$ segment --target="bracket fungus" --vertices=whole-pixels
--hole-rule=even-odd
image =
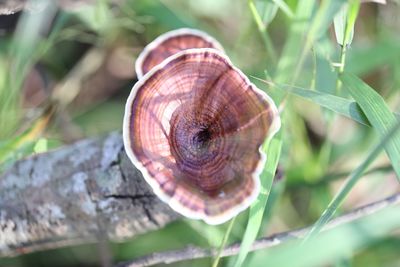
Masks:
[[[126,105],[123,130],[125,149],[130,159],[141,172],[158,197],[184,216],[195,219],[202,219],[209,224],[220,224],[230,219],[248,207],[256,198],[260,189],[259,177],[266,159],[261,149],[262,142],[276,133],[281,126],[277,108],[271,98],[251,83],[245,75],[233,65],[225,55],[216,49],[200,48],[184,50],[168,58],[156,66],[134,85]]]
[[[183,50],[194,48],[214,48],[223,52],[225,52],[221,44],[211,36],[204,32],[199,30],[186,28],[179,29],[167,32],[159,36],[145,47],[138,57],[135,63],[135,68],[138,79],[140,79],[150,70],[155,66],[170,56],[175,54]]]

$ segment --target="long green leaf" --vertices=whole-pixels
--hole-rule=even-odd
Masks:
[[[280,156],[282,145],[281,135],[279,134],[272,139],[269,143],[264,145],[263,150],[266,151],[267,157],[267,161],[263,171],[261,175],[261,191],[256,201],[251,205],[249,213],[249,220],[242,241],[240,251],[234,266],[237,267],[241,267],[249,251],[252,244],[255,240],[259,231],[262,221],[264,212],[271,190],[276,170]]]
[[[288,87],[284,86],[282,87],[278,87],[284,90],[307,99],[319,105],[329,109],[337,113],[345,116],[357,122],[365,125],[370,126],[370,124],[367,118],[361,109],[356,102],[340,97],[333,95],[317,91],[296,87]]]
[[[273,83],[274,88],[276,88],[286,92],[303,98],[321,106],[326,108],[366,126],[371,126],[370,122],[358,104],[354,101],[344,98],[340,97],[320,91],[317,91],[300,87],[281,84]],[[255,77],[254,78],[268,84],[272,84],[269,81],[263,80]],[[392,114],[398,119],[400,119],[400,114],[395,112]]]
[[[347,17],[346,30],[345,28],[344,44],[342,45],[346,45],[351,44],[353,38],[354,32],[354,28],[356,20],[357,17],[359,12],[360,6],[360,0],[354,0],[350,1],[349,6]]]
[[[382,138],[387,135],[390,129],[396,124],[398,120],[389,109],[384,100],[376,91],[361,80],[352,74],[344,73],[340,78],[347,90],[356,101],[361,108],[371,124],[381,137]],[[400,180],[400,133],[397,133],[385,146],[385,150],[390,160],[399,180]]]

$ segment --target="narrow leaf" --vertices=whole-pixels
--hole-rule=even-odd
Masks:
[[[351,172],[347,180],[343,184],[321,216],[313,226],[310,231],[307,235],[305,241],[319,233],[323,228],[332,218],[335,213],[339,207],[351,190],[362,176],[370,164],[374,161],[381,151],[383,147],[393,140],[398,134],[400,124],[398,121],[382,138],[381,140],[368,155],[366,159],[355,169]]]
[[[388,207],[372,215],[366,216],[353,222],[349,223],[327,230],[305,244],[301,245],[301,240],[297,240],[293,242],[288,242],[262,251],[255,254],[248,266],[255,267],[268,267],[272,266],[285,267],[293,267],[328,266],[340,257],[347,257],[358,253],[367,247],[388,236],[400,227],[400,206],[396,206]],[[291,238],[289,236],[278,237],[278,240],[286,241]]]
[[[255,22],[260,32],[262,32],[264,31],[266,27],[260,15],[254,2],[255,1],[249,0],[248,5],[249,3],[249,7]]]
[[[289,34],[287,38],[279,61],[277,67],[276,75],[274,79],[279,82],[290,82],[293,78],[293,74],[299,60],[302,50],[304,39],[304,33],[308,30],[313,11],[315,5],[315,1],[311,0],[299,0],[297,4],[295,15],[292,22],[289,30]],[[274,98],[280,103],[282,96]]]
[[[347,21],[345,33],[345,44],[347,45],[351,44],[353,37],[354,33],[354,29],[356,18],[357,18],[360,7],[360,0],[354,0],[350,2],[347,17]]]
[[[274,83],[254,77],[256,79],[268,84],[272,85],[276,88],[286,92],[303,98],[321,106],[326,108],[366,126],[371,126],[371,125],[368,119],[365,115],[363,111],[356,102],[348,99],[325,93],[321,90],[317,91],[300,87],[283,84]],[[396,118],[400,120],[400,114],[395,112],[393,114]]]
[[[281,135],[279,134],[270,141],[271,142],[266,141],[263,148],[267,155],[267,161],[263,171],[260,178],[261,182],[261,191],[256,201],[251,205],[249,213],[249,220],[242,241],[240,251],[234,266],[237,267],[241,267],[253,243],[257,237],[262,221],[264,212],[272,186],[281,151],[282,144]]]
[[[346,88],[361,108],[371,124],[381,137],[382,138],[387,134],[392,127],[396,124],[398,120],[389,109],[384,100],[375,90],[365,83],[362,80],[351,74],[344,73],[340,78]],[[400,178],[400,133],[398,133],[386,144],[385,149],[396,173],[398,178]]]
[[[293,58],[296,60],[295,63],[296,66],[293,73],[291,73],[292,78],[290,83],[295,83],[301,70],[307,55],[314,44],[316,40],[325,35],[327,30],[331,24],[334,17],[340,9],[342,5],[347,1],[343,0],[337,0],[333,1],[327,0],[322,1],[314,15],[311,23],[308,28],[305,32],[307,32],[304,44],[300,43],[296,43],[295,45],[301,47],[301,53],[299,54],[299,58]],[[278,75],[275,80],[281,82]]]
[[[347,2],[344,0],[338,0],[332,1],[326,0],[322,1],[319,9],[314,19],[309,33],[308,33],[311,38],[312,42],[326,34],[326,32],[332,23],[332,21],[341,9]]]
[[[345,4],[334,18],[334,29],[337,43],[343,46],[345,42],[344,39],[347,18],[348,8],[348,4]],[[350,42],[352,41],[353,37],[353,32],[355,31],[351,31],[350,36]]]
[[[264,11],[262,12],[259,13],[262,14],[262,20],[264,25],[267,26],[275,17],[279,8],[275,3],[270,0],[268,1],[256,2],[257,6],[257,9],[262,10]]]
[[[283,12],[290,18],[293,18],[294,16],[293,12],[290,8],[285,2],[286,1],[280,0],[272,0],[282,11]]]
[[[334,27],[336,39],[338,43],[343,46],[346,45],[350,45],[352,42],[354,34],[354,27],[360,6],[360,0],[354,0],[349,3],[345,4],[334,18]]]

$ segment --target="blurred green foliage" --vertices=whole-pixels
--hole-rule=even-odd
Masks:
[[[244,232],[250,232],[245,240],[312,224],[324,213],[346,177],[366,159],[370,150],[386,135],[390,125],[384,123],[392,112],[398,112],[400,80],[400,7],[397,1],[388,1],[387,5],[364,3],[354,0],[286,0],[256,0],[252,1],[206,0],[134,0],[120,1],[116,4],[105,0],[71,9],[58,9],[53,1],[49,1],[46,9],[39,12],[21,12],[17,27],[7,28],[0,36],[0,171],[4,171],[10,164],[23,157],[57,147],[80,138],[100,135],[121,128],[125,101],[135,80],[133,69],[135,58],[144,46],[160,34],[181,27],[191,27],[206,31],[222,43],[228,55],[236,65],[252,78],[253,82],[273,97],[282,110],[283,127],[279,136],[282,146],[278,169],[283,172],[284,179],[266,184],[264,190],[269,193],[265,211],[263,206],[251,213],[262,218],[262,222],[245,212],[238,216],[228,242],[243,240]],[[248,254],[244,249],[241,255],[248,255],[242,266],[400,266],[399,208],[368,217],[357,223],[346,225],[332,232],[319,234],[304,245],[293,243]],[[178,249],[190,244],[206,247],[218,247],[228,225],[210,226],[198,221],[182,220],[153,233],[147,234],[121,244],[110,244],[109,248],[115,261],[126,260],[158,251]],[[351,187],[343,203],[332,212],[340,214],[357,206],[375,201],[400,190],[388,156],[382,153],[374,158],[368,174]],[[125,66],[133,67],[130,73],[122,75],[117,66],[113,93],[86,89],[83,83],[77,82],[76,66],[85,69],[93,62],[83,60],[89,51],[100,51],[97,55],[115,55],[111,51],[122,51]],[[95,244],[30,254],[10,259],[0,259],[0,266],[99,266],[99,249]],[[30,105],[27,80],[33,67],[44,71],[39,76],[47,90],[41,104]],[[349,73],[365,80],[349,91],[349,85],[340,81],[340,73]],[[211,258],[173,264],[173,266],[211,266]],[[237,257],[222,259],[220,266],[234,266]],[[399,157],[397,141],[393,141],[392,161]],[[363,99],[374,90],[382,99]],[[397,169],[399,162],[392,162]],[[101,67],[106,63],[99,59]]]

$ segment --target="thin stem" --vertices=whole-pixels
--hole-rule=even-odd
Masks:
[[[360,179],[367,168],[375,159],[384,147],[389,139],[397,132],[400,126],[400,122],[399,121],[389,132],[374,148],[368,155],[366,159],[353,171],[351,173],[349,177],[342,186],[338,192],[335,196],[331,201],[321,216],[313,226],[310,231],[307,235],[303,242],[305,242],[320,232],[323,228],[332,218],[336,211],[357,182]]]
[[[357,15],[355,15],[353,23],[349,21],[349,17],[346,18],[346,21],[344,29],[343,38],[341,46],[340,61],[338,72],[339,76],[344,72],[345,66],[347,48],[349,44],[349,36],[352,29],[351,30],[351,25],[352,23],[354,27],[355,18],[356,20]],[[342,86],[342,83],[339,77],[337,78],[336,87],[336,91],[337,95],[340,95]],[[355,12],[358,13],[358,12],[359,11]]]
[[[214,261],[212,265],[212,267],[217,267],[219,263],[220,259],[222,255],[222,253],[227,242],[229,236],[234,224],[236,217],[236,215],[230,222],[228,227],[226,231],[220,246]]]
[[[345,172],[333,173],[329,173],[325,175],[324,175],[316,181],[314,182],[299,181],[291,182],[287,182],[286,184],[286,188],[292,190],[298,189],[300,187],[310,187],[314,188],[316,187],[325,186],[330,183],[344,178],[349,176],[350,172],[346,171]],[[393,172],[393,168],[390,164],[388,165],[384,165],[376,167],[375,167],[364,173],[364,176],[366,176],[377,173],[382,173],[380,172],[386,173]]]
[[[346,56],[347,48],[347,44],[343,45],[341,47],[340,64],[339,69],[339,74],[343,73],[344,72]]]
[[[340,60],[338,72],[339,75],[343,73],[344,72],[346,57],[347,48],[347,44],[343,44],[341,47]],[[340,96],[342,87],[342,83],[339,77],[338,76],[336,83],[336,93],[339,97]]]
[[[312,49],[313,65],[312,74],[312,78],[311,82],[310,87],[312,90],[315,90],[316,86],[317,74],[317,58],[316,54],[315,49]]]
[[[216,251],[210,249],[192,246],[187,247],[179,250],[170,251],[166,251],[158,253],[153,253],[134,260],[117,264],[113,267],[139,267],[152,266],[158,264],[165,263],[169,264],[183,261],[211,257]],[[353,210],[330,221],[322,230],[328,230],[354,221],[370,215],[382,210],[390,206],[399,205],[400,203],[400,192],[384,199],[374,202]],[[250,251],[260,250],[270,248],[295,239],[303,238],[309,231],[310,227],[299,229],[279,233],[266,237],[258,239],[252,244]],[[239,253],[241,244],[239,241],[224,248],[221,254],[223,257],[235,255]]]
[[[259,31],[263,41],[266,49],[271,59],[271,64],[274,65],[276,64],[277,60],[276,56],[275,49],[267,31],[267,27],[264,24],[261,17],[258,12],[254,3],[253,0],[249,0],[248,2],[251,13]]]
[[[262,32],[261,31],[261,36],[265,45],[266,49],[267,50],[270,57],[271,63],[273,65],[275,65],[277,61],[277,59],[275,49],[272,42],[270,36],[269,38],[269,34],[266,31]]]
[[[304,46],[301,53],[296,67],[293,74],[291,83],[294,84],[296,81],[299,75],[304,63],[307,54],[309,50],[312,46],[315,39],[316,33],[320,25],[319,21],[320,22],[325,13],[329,6],[329,1],[322,1],[318,10],[314,18],[311,23],[304,42]]]

